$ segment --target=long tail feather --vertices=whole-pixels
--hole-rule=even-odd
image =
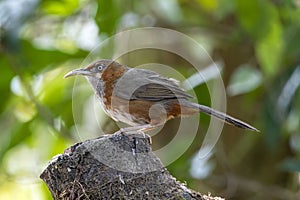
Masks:
[[[230,124],[243,129],[248,129],[253,131],[260,132],[259,130],[248,124],[240,120],[230,116],[226,114],[203,105],[193,103],[193,106],[197,107],[200,111],[206,114],[211,115],[220,119]]]

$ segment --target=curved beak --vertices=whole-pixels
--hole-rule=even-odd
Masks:
[[[65,78],[72,76],[79,75],[87,76],[92,74],[90,71],[84,68],[78,68],[80,69],[76,69],[71,71],[64,75],[64,79]]]

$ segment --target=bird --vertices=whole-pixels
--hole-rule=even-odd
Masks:
[[[260,131],[252,126],[242,121],[224,113],[203,105],[189,101],[193,97],[181,88],[178,81],[176,79],[165,77],[153,71],[139,68],[132,68],[121,64],[114,60],[102,59],[91,63],[86,67],[73,70],[65,74],[64,78],[79,75],[84,76],[89,82],[100,102],[101,106],[107,115],[111,117],[113,120],[123,122],[130,126],[120,129],[121,133],[134,132],[145,132],[163,125],[172,118],[190,116],[201,112],[217,118],[227,123],[240,128],[258,132]]]

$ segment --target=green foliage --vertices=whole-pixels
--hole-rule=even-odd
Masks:
[[[277,71],[281,63],[281,59],[283,48],[282,28],[279,20],[278,11],[275,6],[270,2],[266,0],[257,0],[249,1],[237,0],[237,8],[238,18],[242,27],[251,37],[255,42],[255,47],[258,60],[263,70],[267,76],[274,75]]]
[[[250,1],[236,0],[236,9],[238,15],[238,19],[243,29],[255,40],[257,40],[266,36],[271,29],[272,23],[276,20],[277,16],[277,11],[275,7],[270,1],[266,0],[256,0]]]
[[[68,16],[72,14],[78,9],[80,0],[44,0],[41,5],[41,10],[45,12],[47,13],[45,14],[50,14],[64,16]]]
[[[118,21],[120,20],[121,14],[121,8],[120,6],[125,3],[119,0],[112,0],[110,1],[99,1],[98,4],[98,8],[97,13],[95,18],[96,20],[96,22],[101,32],[105,33],[108,35],[112,35],[115,31],[118,25]]]

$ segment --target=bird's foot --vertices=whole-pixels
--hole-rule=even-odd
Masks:
[[[152,144],[152,140],[150,136],[146,135],[141,127],[141,126],[139,127],[131,127],[121,128],[118,132],[117,130],[116,134],[122,134],[126,136],[134,139],[136,138],[140,138],[141,135],[145,140],[147,138],[149,140],[149,144]]]

